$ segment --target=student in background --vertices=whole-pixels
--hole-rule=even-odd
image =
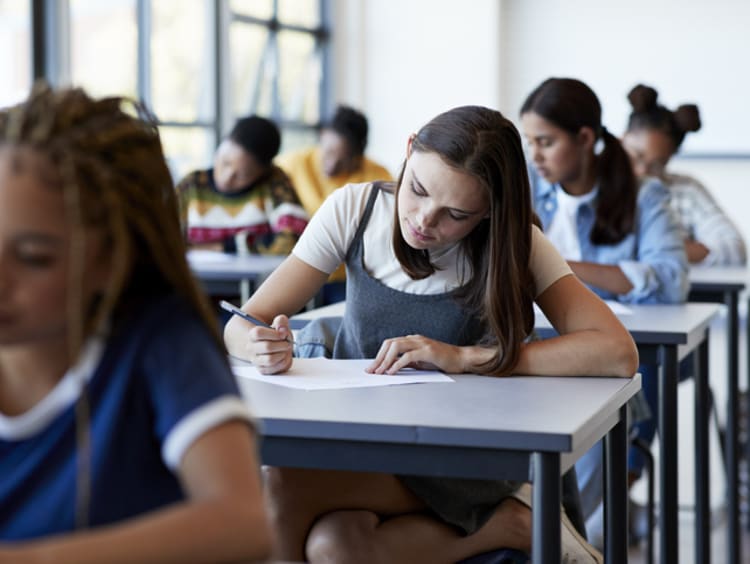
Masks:
[[[368,121],[362,113],[350,107],[341,105],[337,109],[331,119],[324,123],[317,146],[282,155],[276,159],[276,163],[284,169],[291,179],[298,196],[310,217],[318,210],[325,199],[335,190],[347,184],[354,184],[373,181],[392,181],[392,176],[384,167],[364,155],[368,139]],[[344,269],[340,268],[331,274],[329,281],[321,290],[317,298],[320,305],[343,301],[346,295],[345,274]]]
[[[547,236],[567,260],[574,273],[601,297],[628,303],[679,303],[685,301],[688,291],[687,264],[681,230],[669,206],[669,194],[662,184],[653,178],[637,181],[628,156],[618,140],[602,125],[600,104],[594,92],[583,81],[567,78],[550,78],[537,87],[526,99],[521,109],[522,128],[529,148],[531,188],[534,207],[542,222]],[[590,540],[596,544],[601,542],[601,451],[598,445],[576,464],[581,489],[584,514],[591,516],[587,525]],[[653,416],[643,423],[642,438],[648,442],[653,439],[658,415],[658,375],[656,366],[642,364],[638,369],[642,373],[645,396]],[[629,457],[630,483],[641,473],[644,463],[639,453],[632,448]]]
[[[746,264],[746,248],[741,234],[703,185],[693,178],[668,172],[667,167],[671,159],[679,150],[687,132],[697,132],[701,126],[699,111],[696,105],[682,105],[672,111],[658,103],[656,90],[646,85],[637,85],[627,94],[633,110],[629,117],[627,130],[622,139],[623,145],[630,156],[637,175],[642,176],[653,176],[659,178],[670,192],[672,207],[675,211],[685,233],[685,245],[689,263],[713,266],[740,266]]]
[[[408,366],[429,367],[451,373],[476,372],[492,376],[519,374],[632,376],[638,358],[632,339],[606,305],[581,284],[534,223],[523,149],[517,129],[496,110],[467,105],[440,114],[407,140],[405,163],[397,182],[349,185],[333,193],[315,215],[290,257],[266,280],[243,308],[250,314],[272,324],[274,329],[253,326],[235,316],[225,328],[225,340],[232,355],[250,360],[264,373],[284,374],[293,363],[288,316],[299,310],[342,262],[346,262],[348,285],[346,312],[332,348],[335,358],[373,358],[369,371],[390,374]],[[499,547],[530,550],[529,484],[505,481],[453,480],[368,473],[269,468],[266,475],[273,522],[278,532],[277,559],[349,562],[453,562]],[[562,513],[565,562],[597,562],[602,557],[583,541]],[[536,301],[562,336],[547,341],[527,342],[534,323],[532,302]]]
[[[81,89],[54,91],[40,83],[23,104],[0,112],[0,475],[0,562],[55,562],[59,563],[244,561],[265,558],[271,542],[263,506],[253,426],[237,388],[211,314],[189,270],[185,256],[172,180],[164,159],[155,122],[119,98],[92,100]]]
[[[318,145],[279,156],[275,161],[289,176],[301,202],[311,217],[334,190],[345,185],[379,180],[391,181],[392,177],[388,170],[365,156],[365,151],[368,139],[368,121],[362,113],[350,107],[341,105],[330,119],[322,127]]]
[[[215,153],[213,168],[191,172],[177,184],[181,221],[187,242],[190,247],[245,253],[288,254],[307,224],[307,217],[286,174],[271,162],[280,148],[280,134],[276,125],[270,120],[257,116],[250,116],[237,121],[229,134],[220,144]]]

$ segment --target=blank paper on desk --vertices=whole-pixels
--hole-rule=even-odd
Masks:
[[[254,366],[232,366],[235,376],[250,378],[269,383],[298,389],[313,390],[384,386],[424,383],[453,382],[452,378],[440,372],[406,369],[394,375],[367,374],[364,369],[372,363],[372,359],[343,359],[306,358],[294,360],[292,367],[287,373],[276,375],[263,375]]]

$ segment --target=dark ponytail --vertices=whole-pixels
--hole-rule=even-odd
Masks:
[[[597,176],[600,185],[597,203],[595,222],[590,235],[591,242],[595,244],[612,244],[620,241],[633,230],[637,196],[637,181],[628,155],[617,138],[602,126],[601,131],[601,138],[604,144],[603,151],[598,155],[597,170]]]
[[[590,235],[591,242],[598,245],[618,243],[632,232],[635,217],[638,183],[627,154],[618,139],[608,132],[601,124],[601,106],[594,92],[582,81],[569,78],[551,78],[546,80],[529,95],[522,106],[521,114],[533,112],[573,136],[577,135],[583,127],[588,127],[597,134],[597,142],[603,143],[603,149],[597,156],[597,178],[599,186],[595,222]]]

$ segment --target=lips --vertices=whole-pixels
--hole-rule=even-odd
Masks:
[[[426,242],[430,241],[434,238],[425,234],[413,227],[411,223],[407,219],[406,223],[410,236],[420,242]]]

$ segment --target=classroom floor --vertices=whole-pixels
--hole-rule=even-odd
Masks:
[[[693,513],[684,511],[680,515],[679,546],[679,560],[681,564],[691,564],[696,563],[695,552]],[[727,530],[726,523],[722,516],[715,517],[716,522],[713,528],[711,538],[711,561],[718,563],[727,562]],[[741,550],[741,563],[750,563],[750,532],[745,524],[742,528]],[[646,556],[645,543],[640,546],[631,547],[628,560],[629,564],[646,564],[648,561]],[[658,539],[655,539],[654,556],[654,562],[658,562]]]

